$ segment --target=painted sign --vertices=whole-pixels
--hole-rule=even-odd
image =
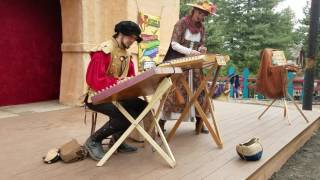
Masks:
[[[280,51],[276,50],[271,52],[273,53],[272,57],[272,64],[278,66],[286,65],[287,61],[283,51]]]
[[[138,55],[139,69],[142,70],[150,68],[154,66],[159,60],[159,47],[160,43],[159,39],[160,31],[160,17],[158,16],[154,16],[146,14],[142,13],[144,12],[139,12],[138,17],[138,23],[142,31],[141,36],[143,40],[139,45],[138,51]]]

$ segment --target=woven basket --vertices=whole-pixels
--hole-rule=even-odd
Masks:
[[[263,148],[259,140],[259,138],[253,138],[248,141],[244,143],[239,144],[236,146],[236,150],[241,159],[249,161],[255,161],[260,160],[263,152]]]

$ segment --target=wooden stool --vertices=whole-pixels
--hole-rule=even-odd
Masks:
[[[98,112],[95,111],[90,109],[87,107],[85,107],[85,113],[84,122],[86,125],[86,121],[87,113],[91,113],[91,128],[90,135],[91,135],[95,132],[97,119]]]
[[[94,111],[91,110],[91,117],[92,115],[91,122],[91,128],[90,135],[91,135],[95,132],[96,126],[96,124],[98,112]]]
[[[85,108],[85,113],[89,112],[90,114],[91,112],[91,127],[90,136],[94,134],[95,133],[97,120],[98,114],[99,112],[92,110],[88,108]],[[111,137],[108,137],[104,139],[109,140],[106,144],[106,142],[102,143],[102,145],[106,145],[110,147],[111,147],[110,141],[111,139]],[[86,114],[85,116],[85,125],[86,123]]]

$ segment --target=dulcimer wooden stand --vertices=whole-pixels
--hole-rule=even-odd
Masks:
[[[168,91],[172,84],[170,77],[175,76],[182,73],[182,70],[180,68],[172,67],[163,67],[161,68],[156,68],[150,69],[138,75],[125,80],[119,82],[115,85],[107,88],[98,93],[92,97],[92,103],[97,104],[107,102],[112,102],[119,110],[131,123],[129,127],[108,151],[104,156],[97,164],[97,166],[103,166],[105,163],[128,136],[135,128],[151,145],[165,160],[172,168],[176,165],[175,159],[163,133],[162,132],[158,123],[159,119],[159,113],[155,114],[152,120],[158,130],[161,139],[165,148],[166,152],[162,149],[146,131],[138,123],[146,116],[148,112],[153,112],[152,109],[154,106],[162,97]],[[118,101],[135,97],[144,96],[148,96],[152,94],[152,97],[148,104],[145,108],[135,120],[127,111]],[[158,108],[162,108],[161,106]]]
[[[181,122],[185,119],[189,112],[193,104],[196,111],[197,111],[218,147],[223,148],[223,142],[221,138],[219,130],[214,113],[214,109],[212,101],[212,96],[214,92],[216,82],[222,65],[226,65],[226,63],[229,59],[229,56],[224,56],[216,54],[205,54],[201,55],[181,58],[174,59],[168,62],[158,65],[161,67],[180,67],[184,69],[201,69],[205,67],[209,68],[208,72],[205,76],[201,78],[200,86],[193,92],[192,92],[183,74],[179,75],[182,76],[176,80],[181,82],[188,95],[190,100],[186,104],[179,118],[169,133],[167,137],[167,141],[170,142],[174,136],[178,127],[180,126]],[[206,100],[205,108],[201,107],[201,106],[197,99],[202,91],[204,91]],[[213,75],[213,81],[209,90],[207,86],[208,81]],[[211,115],[213,125],[209,122],[207,114],[209,110]],[[215,69],[214,76],[213,73]],[[196,129],[199,131],[201,129]]]

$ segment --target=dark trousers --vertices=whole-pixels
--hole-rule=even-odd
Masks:
[[[97,142],[101,142],[104,139],[111,135],[113,135],[116,141],[127,129],[131,124],[124,115],[120,112],[116,106],[111,103],[107,103],[99,104],[95,105],[91,103],[86,103],[87,106],[92,110],[99,112],[108,116],[109,116],[110,120],[106,123],[91,136],[92,140]],[[120,101],[119,102],[128,112],[133,118],[135,118],[144,110],[147,105],[147,102],[139,98],[133,98],[135,99],[131,99]]]

